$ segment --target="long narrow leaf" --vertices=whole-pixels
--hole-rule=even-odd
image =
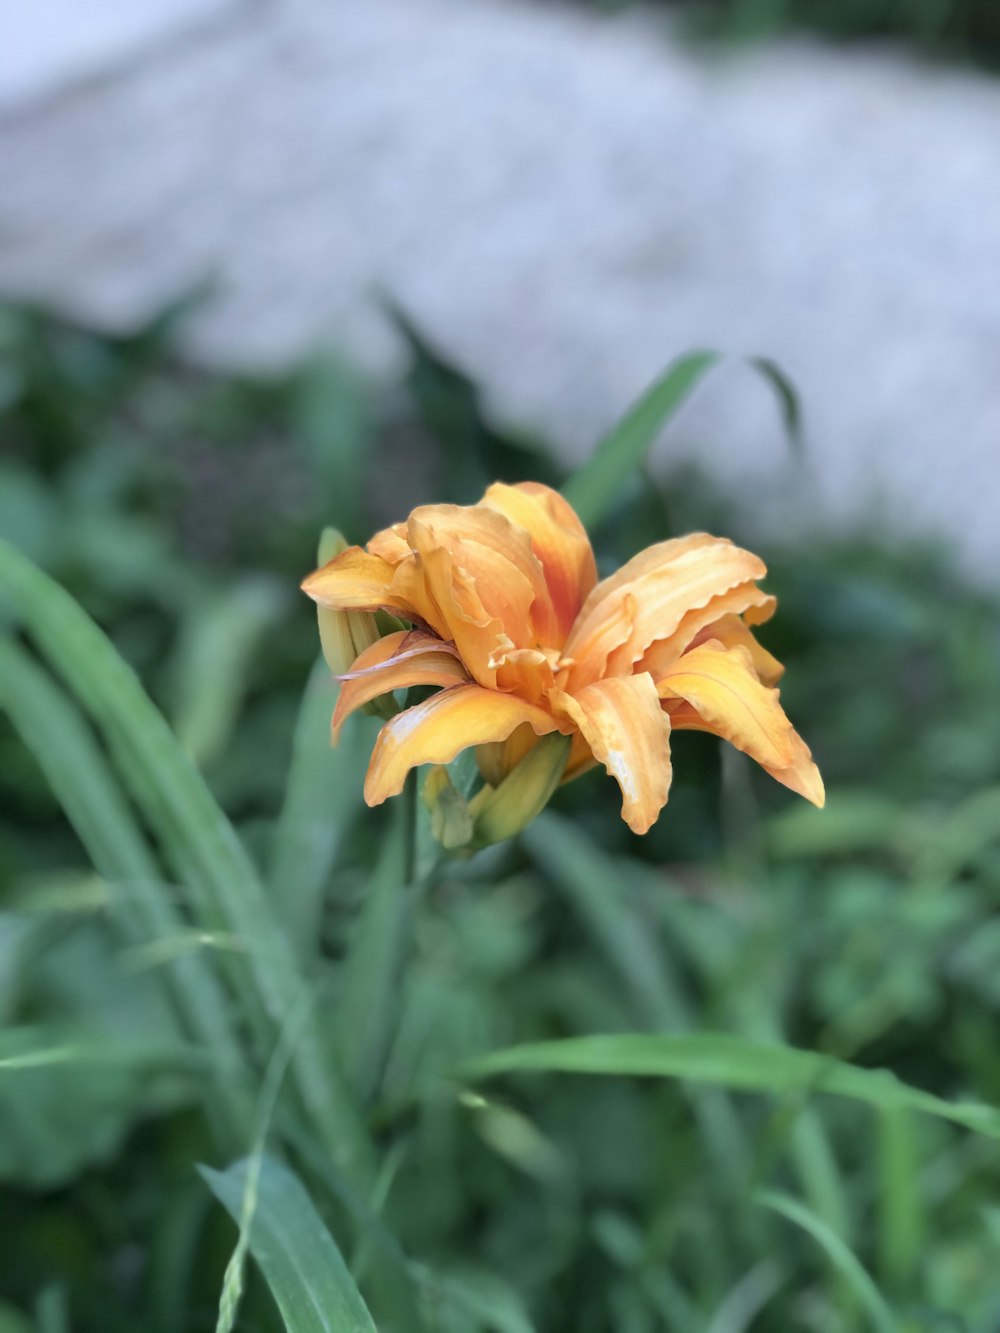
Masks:
[[[0,603],[18,617],[47,658],[81,700],[101,730],[134,795],[190,893],[192,909],[209,931],[225,927],[244,942],[247,966],[237,959],[228,972],[254,1030],[262,1056],[271,1048],[276,1025],[295,1004],[301,987],[293,946],[276,919],[251,860],[203,780],[130,669],[98,627],[65,591],[7,544],[0,542]],[[303,1036],[293,1061],[293,1077],[301,1100],[332,1154],[357,1184],[370,1185],[374,1169],[371,1149],[356,1106],[335,1072],[313,1026]]]
[[[697,351],[678,358],[598,445],[588,462],[572,476],[562,490],[586,526],[593,526],[606,516],[621,493],[622,486],[644,459],[664,426],[703,377],[722,357],[715,351]]]
[[[249,1235],[249,1249],[261,1269],[282,1316],[287,1333],[375,1333],[375,1325],[335,1243],[298,1179],[285,1167],[269,1157],[262,1160],[256,1192],[254,1216]],[[222,1173],[200,1166],[201,1176],[238,1225],[243,1211],[248,1163],[243,1160]]]
[[[415,889],[409,881],[412,820],[413,779],[395,808],[389,831],[384,841],[344,964],[337,1024],[338,1048],[342,1053],[342,1064],[364,1097],[374,1092],[394,1026],[398,979]]]
[[[878,1333],[898,1333],[899,1324],[870,1276],[853,1253],[837,1235],[809,1210],[795,1200],[769,1191],[761,1191],[755,1197],[757,1202],[787,1218],[812,1236],[822,1248],[834,1269],[844,1281],[868,1316],[872,1328]]]
[[[282,903],[282,914],[306,962],[316,958],[323,901],[323,896],[352,811],[360,805],[363,777],[372,741],[369,719],[358,716],[347,730],[335,750],[330,743],[330,721],[336,697],[329,668],[321,659],[314,668],[304,693],[295,730],[285,802],[276,828],[269,881],[273,901]]]
[[[100,875],[119,889],[114,899],[133,926],[132,934],[140,941],[154,943],[182,938],[185,927],[128,805],[78,710],[44,671],[13,641],[0,637],[0,705],[39,764]],[[245,1059],[229,1018],[229,1005],[212,969],[194,954],[177,955],[167,972],[174,1004],[188,1032],[210,1052],[212,1075],[208,1085],[230,1135],[246,1132],[249,1104],[239,1085]]]
[[[469,1063],[460,1073],[473,1080],[510,1072],[537,1071],[647,1077],[673,1077],[719,1084],[737,1089],[782,1095],[792,1093],[829,1093],[876,1106],[907,1108],[945,1119],[993,1138],[1000,1138],[1000,1110],[982,1104],[950,1102],[905,1084],[889,1071],[863,1069],[826,1056],[775,1044],[761,1043],[726,1034],[705,1033],[688,1035],[630,1034],[590,1036],[525,1045],[492,1052]]]

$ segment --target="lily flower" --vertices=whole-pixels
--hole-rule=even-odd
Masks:
[[[475,506],[424,505],[362,547],[349,547],[309,576],[301,586],[320,606],[343,612],[388,612],[408,625],[367,645],[344,675],[333,721],[334,740],[349,714],[390,691],[435,686],[436,692],[386,721],[374,746],[365,784],[365,800],[373,806],[400,792],[409,771],[420,764],[444,765],[473,746],[487,787],[497,789],[542,738],[558,733],[570,742],[556,748],[564,781],[601,764],[621,788],[623,818],[635,833],[647,832],[667,802],[671,779],[670,737],[673,730],[694,729],[715,733],[752,757],[777,780],[819,806],[825,801],[822,781],[808,749],[785,715],[774,686],[783,668],[756,640],[751,630],[774,614],[776,599],[756,586],[767,570],[758,557],[724,539],[701,533],[654,544],[600,582],[587,533],[568,501],[547,486],[492,484]]]

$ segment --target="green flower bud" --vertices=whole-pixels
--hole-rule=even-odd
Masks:
[[[552,796],[562,777],[570,751],[571,737],[553,733],[539,739],[537,743],[497,787],[486,786],[467,804],[474,823],[470,845],[479,848],[494,844],[516,835],[540,813]]]
[[[472,838],[474,827],[469,804],[452,782],[446,766],[434,766],[429,771],[423,786],[422,798],[430,813],[431,830],[434,837],[446,850],[455,851],[467,847]]]
[[[334,676],[338,677],[350,671],[359,654],[397,626],[393,624],[388,630],[380,622],[381,617],[376,613],[361,611],[343,611],[317,606],[319,636],[324,657]],[[323,529],[318,548],[318,564],[322,566],[330,562],[349,545],[337,528]],[[398,711],[391,695],[372,700],[363,711],[388,719]]]

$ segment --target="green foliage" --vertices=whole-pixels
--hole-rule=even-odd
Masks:
[[[995,68],[1000,61],[1000,10],[993,0],[671,0],[681,11],[690,29],[696,34],[718,36],[734,42],[766,38],[787,29],[807,29],[838,41],[859,41],[889,37],[907,39],[919,51],[935,57],[969,59]],[[620,9],[631,0],[594,0],[601,9]]]
[[[0,325],[5,454],[0,467],[0,1053],[0,1172],[6,1261],[0,1283],[0,1327],[21,1333],[318,1329],[716,1333],[996,1327],[1000,968],[1000,730],[997,598],[963,585],[940,550],[904,548],[872,531],[766,550],[781,610],[764,639],[789,666],[784,696],[829,779],[829,808],[813,812],[703,736],[677,736],[672,801],[656,830],[640,841],[621,822],[611,784],[581,778],[513,843],[439,866],[428,852],[428,812],[414,791],[375,813],[360,807],[361,778],[376,720],[354,718],[337,752],[326,747],[334,693],[316,658],[315,616],[294,594],[326,520],[362,533],[425,498],[471,499],[488,480],[533,475],[591,496],[603,564],[678,530],[710,525],[740,539],[741,517],[694,475],[626,481],[703,366],[671,372],[574,480],[530,443],[487,422],[473,385],[406,324],[415,362],[402,392],[377,404],[340,363],[325,359],[268,385],[200,375],[172,362],[168,322],[129,340],[100,339],[26,311],[7,311]],[[778,370],[761,363],[795,429],[798,406]]]

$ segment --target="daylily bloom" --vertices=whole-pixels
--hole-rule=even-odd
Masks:
[[[433,505],[416,508],[406,521],[377,533],[365,548],[349,547],[307,578],[302,587],[320,606],[343,611],[387,611],[410,626],[384,636],[362,650],[342,681],[333,721],[334,739],[349,714],[387,692],[419,686],[438,690],[385,722],[375,745],[365,783],[365,800],[372,806],[399,792],[413,766],[448,763],[467,747],[474,747],[485,782],[495,788],[541,738],[557,732],[570,738],[564,781],[600,763],[621,786],[623,818],[636,833],[646,833],[667,801],[671,778],[670,731],[690,728],[715,733],[747,753],[778,781],[822,806],[824,786],[809,751],[788,720],[773,687],[783,668],[755,639],[751,629],[772,616],[776,600],[756,586],[767,570],[758,557],[721,538],[698,533],[652,545],[601,582],[585,529],[566,499],[542,484],[496,484],[473,506]]]

